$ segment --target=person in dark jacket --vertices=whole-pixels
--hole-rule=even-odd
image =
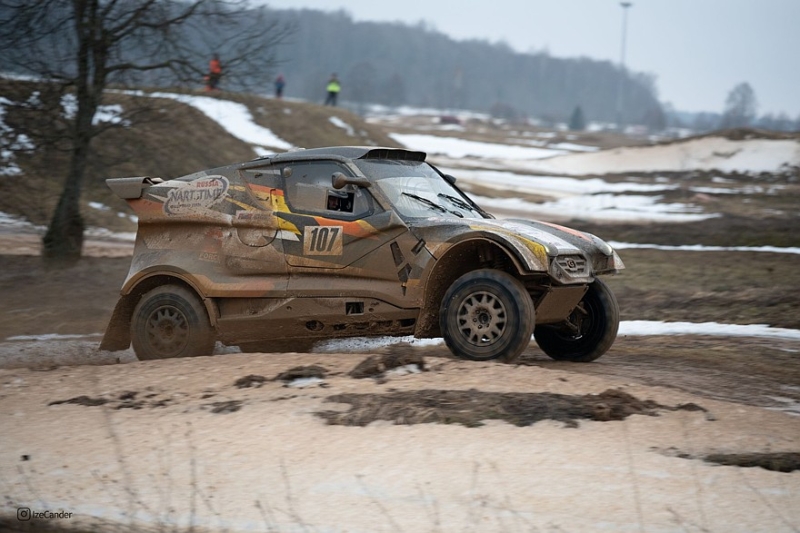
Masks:
[[[275,95],[278,99],[282,98],[285,85],[285,79],[283,75],[279,74],[275,81]]]

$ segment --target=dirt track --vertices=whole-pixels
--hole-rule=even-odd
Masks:
[[[36,236],[0,233],[0,247],[25,255],[0,255],[0,286],[3,296],[0,307],[0,339],[17,336],[59,335],[95,335],[80,339],[0,341],[0,368],[31,366],[45,369],[57,365],[100,364],[134,361],[133,352],[98,353],[96,349],[129,266],[130,243],[89,241],[86,258],[68,270],[47,271],[35,254]],[[655,250],[627,250],[622,254],[628,267],[625,273],[608,280],[620,301],[623,319],[709,321],[770,324],[779,327],[800,328],[800,301],[795,292],[800,283],[797,255],[732,252],[667,252]],[[588,375],[612,376],[638,383],[671,387],[707,397],[776,408],[800,404],[800,343],[790,340],[726,337],[665,336],[620,337],[609,353],[594,364],[580,365],[551,361],[532,343],[520,363]],[[450,357],[447,349],[442,346],[420,349],[425,356]]]
[[[800,531],[800,471],[786,473],[717,463],[795,465],[800,444],[800,341],[747,338],[680,336],[620,337],[609,353],[591,365],[552,362],[533,343],[516,366],[453,360],[444,346],[384,348],[380,351],[424,356],[429,372],[362,379],[346,375],[373,350],[347,354],[225,354],[188,360],[137,362],[132,352],[97,352],[98,342],[128,267],[125,246],[104,244],[90,250],[113,250],[123,257],[87,257],[68,271],[46,271],[37,256],[0,254],[0,338],[57,333],[84,337],[0,342],[0,486],[7,497],[0,516],[25,505],[38,510],[58,508],[73,512],[80,520],[62,525],[121,531],[173,524],[175,530],[434,531],[586,531],[603,528],[638,531]],[[611,280],[626,320],[640,318],[796,325],[797,257],[780,254],[672,252],[632,249],[623,254],[630,272]],[[325,380],[297,390],[273,378],[297,365],[316,365],[326,370]],[[632,395],[625,404],[663,406],[617,421],[601,422],[615,407],[597,394]],[[518,427],[508,418],[524,406],[523,421],[537,405],[548,406],[544,422]],[[329,426],[319,413],[346,421],[351,410],[356,420],[378,419],[363,428]],[[443,403],[460,401],[456,416],[431,411]],[[555,401],[589,401],[560,415]],[[568,418],[587,408],[589,420]],[[459,426],[496,418],[477,428]],[[438,419],[449,425],[413,423]],[[698,410],[675,410],[681,405],[696,405]]]

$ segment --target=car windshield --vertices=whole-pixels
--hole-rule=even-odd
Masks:
[[[462,218],[486,218],[479,208],[455,188],[427,163],[415,161],[371,160],[356,160],[355,163],[364,174],[372,179],[383,194],[388,198],[400,215],[407,217],[425,217],[436,216]]]

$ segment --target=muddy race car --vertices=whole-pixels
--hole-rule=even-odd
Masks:
[[[613,248],[595,236],[564,227],[528,220],[495,220],[456,186],[455,179],[427,163],[424,152],[372,147],[335,147],[294,151],[167,180],[145,177],[107,179],[108,186],[131,206],[139,220],[133,260],[100,349],[125,350],[132,344],[138,359],[209,355],[217,340],[249,352],[305,351],[317,340],[341,337],[386,335],[425,338],[442,337],[454,355],[471,360],[516,359],[534,337],[540,348],[553,359],[586,362],[600,357],[615,341],[619,320],[618,304],[610,289],[596,276],[615,273],[625,267]]]

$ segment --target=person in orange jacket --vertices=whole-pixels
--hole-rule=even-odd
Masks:
[[[209,63],[209,72],[206,78],[207,84],[205,89],[209,91],[218,89],[218,85],[222,74],[222,67],[219,55],[215,53]]]

